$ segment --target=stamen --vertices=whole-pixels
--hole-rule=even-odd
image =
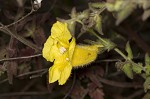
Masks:
[[[67,61],[69,61],[69,58],[66,58]]]
[[[63,47],[59,47],[61,48],[59,49],[61,54],[62,54],[67,50]]]

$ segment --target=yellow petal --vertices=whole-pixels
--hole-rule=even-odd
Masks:
[[[98,52],[98,47],[96,45],[92,45],[88,46],[87,44],[87,46],[77,45],[75,48],[72,60],[72,65],[73,67],[82,66],[88,64],[92,62],[96,59]]]
[[[50,37],[49,37],[44,45],[44,47],[42,51],[42,54],[44,58],[48,61],[49,61],[53,62],[55,58],[59,56],[60,54],[59,50],[57,46],[57,41]]]
[[[67,27],[67,23],[62,23],[58,21],[54,24],[53,25],[51,31],[51,37],[57,40],[58,40],[59,43],[63,46],[67,48],[69,44],[69,40],[71,39],[71,35]]]
[[[65,65],[62,71],[61,72],[60,79],[58,80],[59,84],[60,85],[61,85],[65,84],[69,77],[71,73],[72,67],[70,63],[67,62],[62,65]]]
[[[75,39],[73,36],[71,43],[70,41],[69,52],[69,60],[72,60],[72,58],[76,44]]]
[[[58,80],[60,77],[61,72],[60,72],[59,68],[55,65],[53,65],[53,66],[49,68],[49,83],[52,83]]]
[[[68,57],[69,57],[68,51],[66,52],[65,53],[60,55],[60,56],[55,59],[54,64],[50,69],[49,72],[49,82],[52,83],[58,80],[60,86],[61,85],[62,85],[66,82],[70,75],[72,67],[70,61]]]
[[[52,48],[54,44],[54,41],[50,36],[45,43],[42,51],[42,54],[45,59],[47,59],[47,61],[51,61],[52,62],[54,60],[53,55],[50,54],[52,54],[51,51]]]

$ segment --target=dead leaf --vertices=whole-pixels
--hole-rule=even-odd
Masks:
[[[71,96],[72,99],[85,99],[83,98],[87,95],[88,91],[88,90],[83,88],[80,83],[79,80],[75,85],[72,91]]]
[[[104,99],[104,95],[103,91],[97,88],[96,90],[91,93],[89,93],[89,94],[91,98],[92,99]]]
[[[33,34],[33,39],[36,44],[40,47],[42,47],[42,46],[46,40],[45,34],[43,28],[41,27],[36,27],[36,28]]]

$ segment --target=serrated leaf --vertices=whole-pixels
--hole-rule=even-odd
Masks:
[[[148,89],[149,91],[150,87],[150,77],[147,77],[144,83],[144,90],[146,93]]]
[[[143,68],[141,64],[138,64],[138,65],[134,63],[132,63],[132,69],[135,73],[140,74],[142,73]]]
[[[128,54],[128,58],[133,59],[133,55],[129,42],[127,42],[126,47],[126,49],[125,49]]]
[[[122,68],[122,71],[131,79],[133,79],[133,70],[132,72],[131,64],[130,63],[126,63]]]
[[[68,28],[70,32],[73,36],[75,35],[75,31],[76,21],[68,21],[67,24],[68,24]]]
[[[150,66],[146,66],[148,67],[145,67],[145,72],[146,76],[150,76]]]
[[[76,8],[75,7],[73,8],[72,9],[70,16],[71,18],[75,18],[77,15]]]
[[[123,5],[124,4],[129,1],[117,0],[116,1],[114,7],[115,11],[118,11],[122,9]]]
[[[110,3],[106,3],[106,7],[108,11],[113,12],[111,11],[115,11],[114,5]]]
[[[99,34],[103,35],[102,29],[102,25],[101,16],[97,14],[94,18],[94,19],[96,23],[94,27],[94,28]]]

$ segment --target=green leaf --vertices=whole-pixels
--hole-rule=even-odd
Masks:
[[[147,52],[145,55],[145,64],[146,66],[150,65],[150,58]]]
[[[105,2],[97,2],[95,3],[89,3],[89,7],[98,8],[103,8],[105,6]]]
[[[117,12],[117,16],[116,25],[118,25],[125,19],[133,12],[137,5],[134,3],[133,4],[131,0],[131,2],[127,1],[125,1],[123,2],[127,4],[124,4],[127,6],[124,6],[124,8]]]
[[[140,74],[141,74],[143,69],[142,64],[138,63],[139,64],[132,63],[132,69],[135,73]]]
[[[131,64],[129,63],[125,63],[123,67],[122,66],[122,71],[131,79],[133,79],[133,72],[131,66]]]
[[[97,14],[96,16],[95,14],[94,20],[96,23],[94,27],[95,30],[102,35],[103,35],[102,29],[102,25],[101,16]]]
[[[133,59],[133,55],[129,42],[127,42],[126,46],[126,50],[128,54],[128,58],[131,59]]]
[[[145,68],[146,76],[149,76],[150,74],[150,58],[147,52],[145,55]]]
[[[76,21],[72,20],[71,20],[67,21],[67,23],[69,25],[67,25],[70,32],[73,36],[75,35],[75,31]]]
[[[149,91],[150,87],[150,77],[147,77],[144,83],[144,90],[146,93],[148,89]]]
[[[72,9],[70,16],[72,18],[76,18],[77,16],[76,8],[75,7],[73,8]]]

